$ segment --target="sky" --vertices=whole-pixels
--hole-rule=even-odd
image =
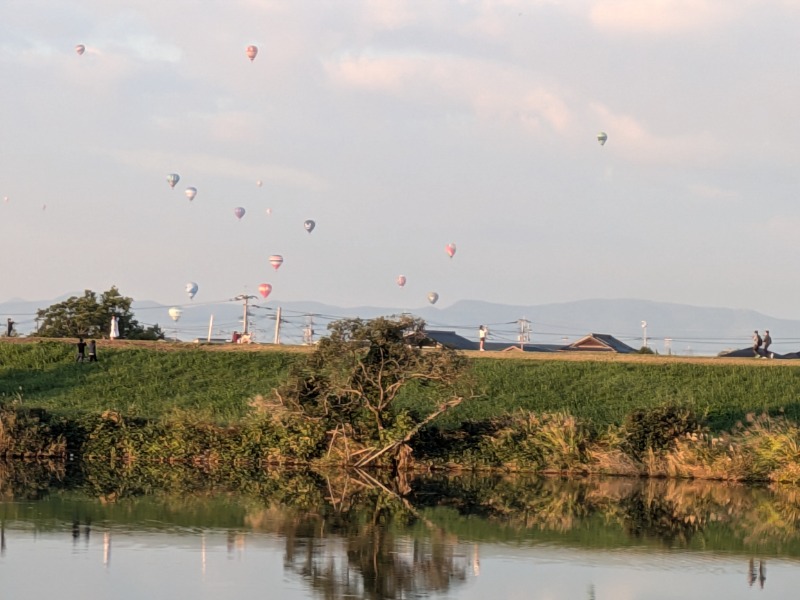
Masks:
[[[800,0],[335,0],[169,0],[7,0],[0,5],[0,211],[3,226],[0,299],[41,299],[117,286],[124,296],[168,304],[187,303],[186,283],[198,283],[197,301],[220,301],[272,284],[271,301],[313,300],[339,306],[427,306],[429,292],[438,292],[440,307],[465,299],[526,306],[591,298],[633,298],[704,306],[754,309],[774,317],[797,318],[800,211],[800,77]],[[268,258],[283,255],[283,266],[274,271]],[[166,181],[171,172],[181,176],[174,190]],[[247,45],[259,47],[255,61],[246,56]],[[194,201],[184,195],[187,186],[198,188]],[[308,218],[317,224],[310,235],[302,226]]]

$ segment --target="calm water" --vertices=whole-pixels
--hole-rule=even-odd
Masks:
[[[0,468],[0,525],[0,578],[3,598],[287,598],[429,598],[624,599],[795,598],[800,587],[800,491],[794,488],[759,488],[718,484],[628,480],[592,481],[471,477],[378,481],[370,474],[326,477],[309,473],[201,473],[187,469],[111,471],[96,467],[70,471],[40,467],[29,470],[16,466]]]

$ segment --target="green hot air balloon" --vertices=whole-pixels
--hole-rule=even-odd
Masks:
[[[597,139],[601,146],[605,144],[608,138],[607,134],[602,131],[597,134]]]

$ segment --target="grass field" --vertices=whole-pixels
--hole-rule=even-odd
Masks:
[[[651,355],[478,353],[467,353],[479,394],[448,414],[439,425],[444,428],[458,427],[465,420],[480,421],[518,410],[541,412],[565,411],[601,426],[620,422],[633,410],[668,403],[690,404],[700,415],[705,414],[712,429],[728,429],[750,413],[781,413],[800,422],[800,362],[746,359],[660,357]],[[237,346],[205,346],[160,342],[101,341],[98,345],[99,363],[75,363],[74,343],[13,338],[0,342],[0,399],[69,416],[113,409],[127,415],[159,419],[180,411],[190,412],[200,419],[222,424],[236,421],[247,412],[249,400],[257,394],[267,395],[285,378],[289,367],[309,348],[265,345]],[[402,401],[411,408],[419,404],[420,397],[407,397]]]

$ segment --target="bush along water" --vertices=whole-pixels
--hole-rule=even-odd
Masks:
[[[523,412],[482,423],[464,423],[464,427],[446,432],[434,428],[422,429],[418,436],[408,440],[405,470],[460,470],[581,474],[604,474],[741,481],[765,481],[800,483],[800,425],[781,416],[751,415],[730,432],[712,433],[685,407],[667,406],[633,414],[623,425],[600,430],[566,413],[535,414]],[[0,456],[7,458],[65,458],[70,455],[93,461],[139,464],[170,464],[248,466],[341,464],[340,457],[333,461],[334,445],[345,441],[343,435],[323,420],[287,410],[266,409],[263,399],[255,399],[253,414],[230,426],[214,425],[181,412],[158,420],[127,417],[111,410],[74,421],[18,406],[0,407]]]

